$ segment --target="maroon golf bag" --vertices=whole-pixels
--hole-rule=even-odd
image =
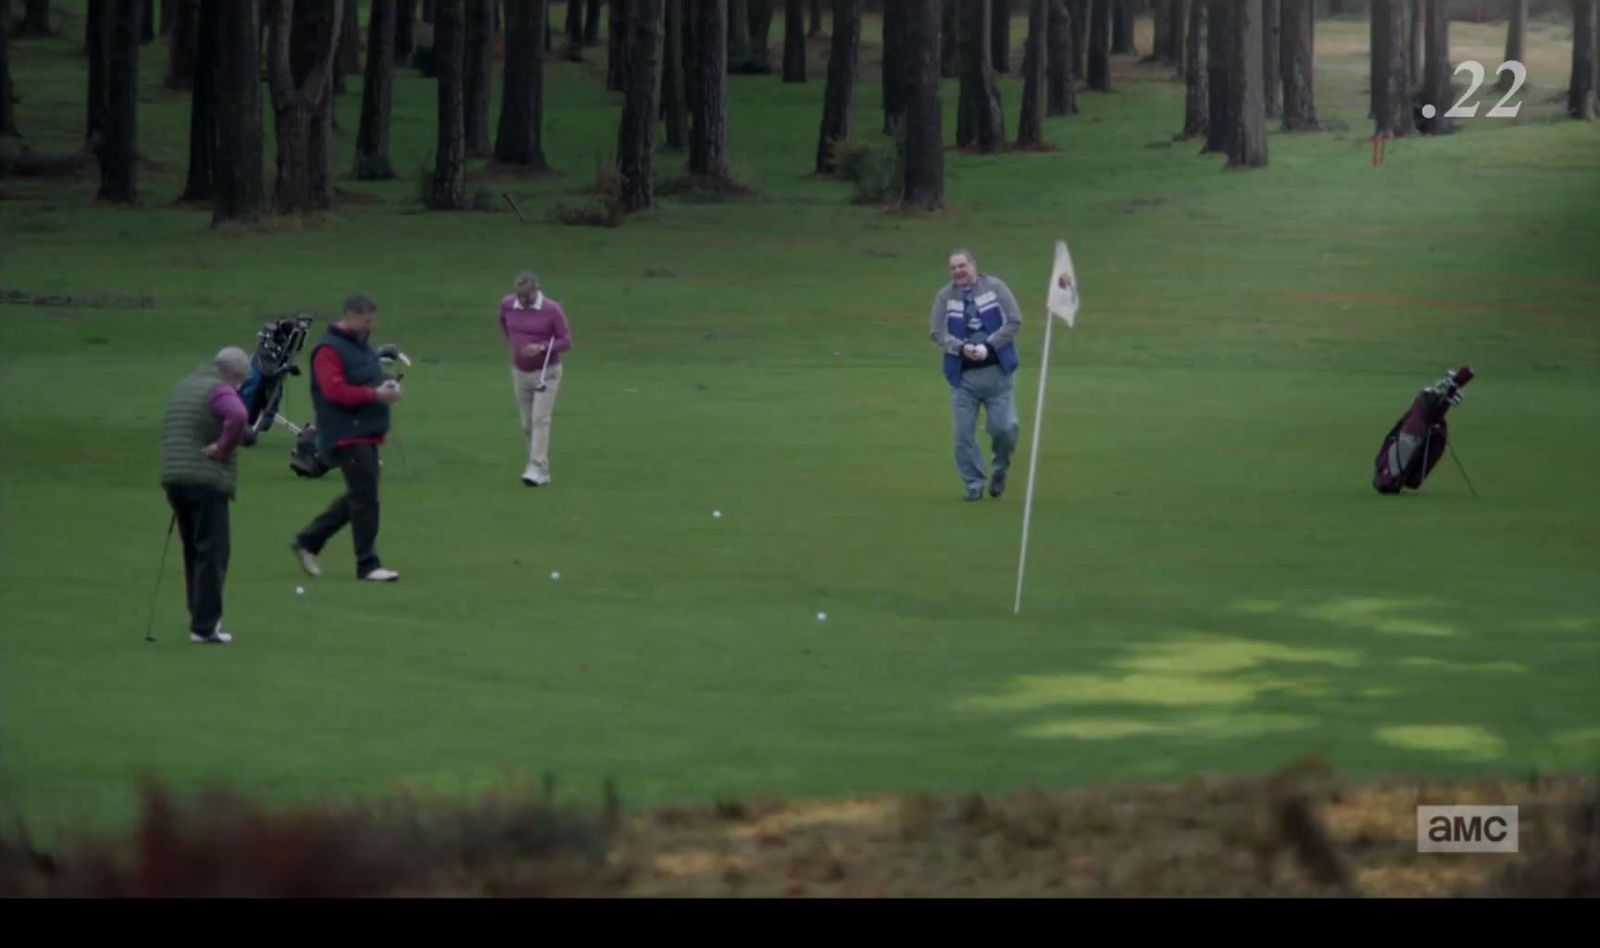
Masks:
[[[1419,490],[1447,448],[1448,426],[1445,418],[1447,411],[1462,402],[1461,389],[1473,379],[1474,373],[1469,365],[1450,371],[1435,385],[1422,389],[1406,412],[1387,434],[1374,461],[1373,487],[1380,493],[1398,494],[1405,488]]]

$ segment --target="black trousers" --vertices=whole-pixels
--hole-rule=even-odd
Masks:
[[[231,548],[229,516],[229,498],[218,489],[197,485],[171,485],[166,488],[167,497],[175,515],[184,555],[186,600],[190,616],[190,631],[208,637],[218,628],[223,612],[223,595]]]
[[[379,494],[379,451],[377,445],[353,445],[336,449],[332,460],[342,473],[347,492],[334,500],[330,506],[299,533],[296,539],[300,547],[314,554],[320,553],[332,537],[348,524],[352,529],[358,576],[363,576],[382,565],[377,552],[376,544],[380,523]]]

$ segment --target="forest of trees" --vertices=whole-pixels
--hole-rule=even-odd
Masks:
[[[816,154],[795,161],[823,176],[841,173],[836,145],[873,138],[879,124],[859,122],[855,102],[867,40],[882,42],[883,132],[896,150],[893,201],[931,211],[942,206],[946,143],[983,153],[1046,147],[1046,119],[1074,117],[1080,95],[1111,92],[1115,56],[1161,65],[1184,89],[1182,112],[1173,116],[1174,139],[1198,141],[1197,154],[1221,153],[1228,168],[1267,166],[1269,122],[1291,134],[1317,131],[1314,52],[1318,16],[1365,17],[1370,39],[1370,117],[1375,138],[1450,133],[1457,123],[1442,112],[1454,99],[1449,0],[902,0],[402,0],[236,0],[88,0],[82,27],[87,86],[83,148],[99,167],[98,199],[121,204],[140,200],[137,80],[143,70],[160,69],[165,88],[190,93],[188,168],[181,200],[211,204],[213,225],[254,223],[270,215],[312,214],[335,207],[337,178],[394,179],[389,144],[395,70],[414,68],[437,84],[436,146],[424,202],[437,211],[466,209],[465,166],[474,157],[533,174],[551,171],[544,149],[544,67],[558,37],[565,58],[605,55],[604,83],[620,109],[615,164],[621,207],[631,213],[653,206],[662,155],[676,155],[689,179],[731,185],[729,84],[736,75],[800,84],[821,80]],[[1535,15],[1569,6],[1573,33],[1566,113],[1579,121],[1600,116],[1600,0],[1535,0]],[[27,136],[15,117],[10,45],[28,37],[57,35],[67,22],[44,0],[0,0],[0,138]],[[360,94],[360,122],[353,154],[336,154],[333,102],[340,94]],[[1506,27],[1505,58],[1520,59],[1525,51],[1531,0],[1496,0]],[[1005,101],[997,76],[1021,74],[1020,100]],[[957,94],[955,129],[943,128],[941,97]],[[270,119],[274,136],[270,184],[263,124]],[[490,116],[490,89],[501,83],[500,115]],[[877,15],[882,36],[868,37],[863,23]],[[826,60],[823,70],[807,68],[812,54]],[[1509,72],[1494,78],[1503,90],[1514,81]]]

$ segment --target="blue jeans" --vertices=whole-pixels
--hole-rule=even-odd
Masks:
[[[1008,472],[1012,456],[1019,439],[1020,427],[1014,405],[1014,378],[996,365],[963,371],[960,385],[952,389],[955,459],[963,484],[968,487],[981,487],[985,484],[984,458],[975,433],[980,405],[986,413],[986,431],[990,438],[993,452],[992,475],[1000,477]]]

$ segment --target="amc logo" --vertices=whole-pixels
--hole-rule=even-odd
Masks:
[[[1417,811],[1417,843],[1419,853],[1487,853],[1518,852],[1518,808],[1514,806],[1418,806]]]

